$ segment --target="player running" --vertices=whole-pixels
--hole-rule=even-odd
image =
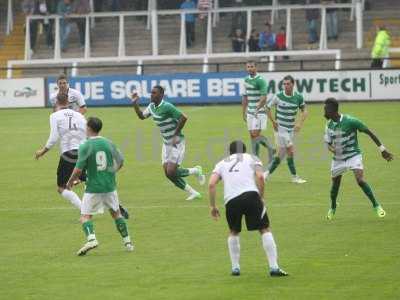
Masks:
[[[183,178],[190,175],[195,175],[201,185],[204,185],[205,181],[201,166],[196,166],[192,168],[182,168],[181,165],[183,161],[185,152],[185,139],[182,130],[187,120],[187,116],[180,111],[172,104],[164,100],[164,89],[160,86],[153,86],[151,93],[151,102],[145,110],[141,111],[138,104],[139,100],[139,96],[135,92],[132,96],[132,104],[139,119],[143,120],[151,116],[156,124],[160,129],[163,141],[162,152],[162,163],[166,177],[179,188],[189,193],[189,195],[186,200],[192,200],[201,198],[201,194],[192,188]]]
[[[261,134],[262,130],[266,129],[267,125],[267,119],[265,107],[267,96],[267,84],[265,80],[257,71],[256,63],[253,60],[246,63],[246,68],[249,75],[244,80],[244,85],[245,91],[242,98],[243,118],[247,125],[250,134],[252,149],[252,153],[257,156],[259,156],[260,144],[268,149],[269,161],[270,164],[276,151],[273,146],[266,137]]]
[[[121,153],[111,141],[98,135],[102,128],[102,121],[95,117],[90,117],[87,122],[87,132],[88,140],[79,147],[78,160],[71,176],[66,186],[69,190],[73,185],[73,182],[82,175],[82,170],[86,169],[88,174],[88,179],[86,183],[86,187],[82,202],[81,211],[81,222],[83,230],[87,238],[87,242],[76,254],[82,256],[99,245],[95,235],[92,219],[93,214],[103,213],[104,207],[108,208],[118,230],[123,239],[123,243],[128,251],[132,251],[134,248],[129,235],[127,225],[119,209],[119,202],[116,187],[115,173],[123,166],[123,158]]]
[[[65,188],[67,182],[74,168],[77,158],[77,152],[80,144],[86,140],[86,120],[83,115],[69,108],[68,98],[66,94],[57,94],[57,111],[50,115],[50,134],[46,145],[42,148],[36,151],[35,158],[38,159],[44,155],[60,140],[60,151],[61,153],[57,170],[57,189],[61,196],[72,203],[76,207],[80,209],[81,205],[81,201],[77,194],[74,192]],[[84,181],[84,175],[80,178]]]
[[[216,205],[216,185],[222,179],[224,183],[224,196],[226,212],[226,218],[229,226],[230,232],[228,239],[228,247],[232,265],[232,276],[240,276],[240,266],[239,262],[240,254],[240,248],[239,235],[241,231],[241,226],[242,216],[245,216],[246,225],[248,231],[257,230],[261,233],[262,244],[268,260],[271,276],[288,276],[286,272],[279,268],[277,260],[277,248],[271,231],[270,230],[268,217],[264,203],[264,180],[262,164],[257,158],[246,153],[246,147],[242,141],[235,141],[230,144],[229,148],[230,156],[219,162],[215,167],[209,181],[209,192],[211,212],[212,217],[217,220],[220,216],[219,210]]]
[[[364,181],[364,175],[361,151],[358,144],[357,131],[367,134],[375,143],[378,146],[383,158],[387,161],[393,160],[393,155],[387,151],[380,141],[368,128],[368,127],[359,120],[349,115],[339,114],[339,104],[337,100],[333,98],[328,98],[325,102],[324,111],[324,115],[328,122],[325,131],[325,143],[327,144],[329,151],[334,154],[331,166],[332,185],[330,193],[331,201],[331,207],[328,212],[327,219],[332,220],[336,211],[336,202],[342,176],[349,169],[353,171],[358,184],[371,202],[374,209],[379,217],[383,218],[386,214],[382,207],[376,199],[368,183]]]
[[[284,90],[274,95],[267,103],[267,114],[273,125],[276,141],[279,147],[278,156],[276,156],[264,174],[265,180],[273,173],[280,163],[283,158],[287,155],[287,162],[292,178],[292,182],[301,184],[307,181],[298,176],[296,170],[294,160],[294,134],[299,132],[308,114],[306,109],[303,95],[294,90],[294,78],[289,75],[284,77],[283,82]],[[272,115],[271,109],[274,105],[276,107],[275,114],[275,119]],[[300,116],[297,122],[295,121],[299,109],[300,111]]]

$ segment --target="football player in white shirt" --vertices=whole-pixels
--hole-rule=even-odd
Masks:
[[[68,96],[65,94],[58,94],[56,103],[57,111],[52,113],[50,116],[50,134],[46,145],[42,148],[36,151],[35,158],[38,159],[46,153],[58,142],[60,147],[60,158],[57,170],[57,190],[61,195],[63,197],[69,201],[80,210],[81,205],[81,201],[77,194],[70,190],[66,189],[66,184],[74,169],[77,158],[77,152],[80,144],[86,140],[86,120],[83,115],[69,108]]]
[[[230,156],[219,162],[215,167],[209,181],[209,192],[211,213],[212,217],[216,220],[221,216],[215,202],[216,196],[216,185],[221,179],[224,183],[224,199],[226,211],[226,217],[230,230],[230,234],[228,238],[228,247],[232,265],[232,276],[240,276],[240,266],[239,262],[240,254],[240,248],[239,235],[241,231],[241,223],[242,217],[244,214],[247,229],[248,231],[257,230],[260,232],[263,246],[268,260],[271,276],[288,276],[288,273],[279,268],[277,260],[277,249],[271,230],[270,232],[269,221],[263,199],[264,191],[264,178],[262,164],[259,159],[246,153],[246,145],[241,141],[234,141],[229,145]]]
[[[82,93],[75,89],[69,87],[69,84],[67,76],[63,74],[61,74],[57,79],[57,83],[58,91],[50,95],[50,102],[53,106],[53,108],[56,104],[57,100],[57,95],[60,94],[66,94],[68,97],[68,106],[69,108],[81,113],[82,115],[86,113],[87,109],[85,101],[83,96]]]

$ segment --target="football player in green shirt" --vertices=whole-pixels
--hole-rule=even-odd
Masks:
[[[339,105],[337,100],[333,98],[328,98],[325,102],[324,111],[324,115],[328,122],[326,126],[325,135],[324,139],[329,151],[334,154],[331,166],[332,185],[330,193],[331,201],[331,207],[328,212],[327,219],[332,220],[336,211],[336,202],[342,176],[349,169],[353,171],[358,184],[369,199],[379,218],[383,218],[386,214],[382,207],[376,199],[370,187],[364,179],[363,165],[361,151],[358,144],[357,131],[367,134],[375,143],[378,146],[383,158],[387,161],[393,160],[393,155],[387,151],[375,134],[370,131],[366,125],[356,118],[348,115],[338,113]]]
[[[132,251],[134,248],[129,235],[127,225],[120,212],[118,196],[116,189],[115,173],[123,166],[123,156],[113,143],[109,140],[98,135],[102,128],[102,121],[96,117],[92,117],[87,120],[87,133],[88,139],[84,143],[80,145],[78,153],[78,160],[71,176],[67,184],[68,190],[72,187],[75,180],[79,178],[83,169],[86,169],[87,175],[86,187],[81,206],[81,221],[83,230],[87,238],[87,242],[76,254],[82,256],[99,245],[95,235],[92,219],[92,215],[99,213],[103,213],[104,207],[108,208],[118,230],[123,239],[124,245],[128,251]]]
[[[270,164],[276,151],[273,145],[261,132],[267,128],[267,117],[265,108],[267,97],[267,84],[265,80],[257,71],[256,63],[253,61],[248,61],[246,64],[246,69],[249,75],[244,80],[244,92],[242,98],[242,110],[243,118],[247,125],[250,134],[252,149],[252,153],[257,156],[259,156],[260,144],[268,149],[269,161]]]
[[[195,175],[201,185],[205,185],[205,175],[203,175],[201,166],[196,166],[192,168],[182,168],[181,165],[183,161],[185,152],[185,139],[182,130],[187,120],[187,116],[180,111],[172,104],[164,100],[164,89],[160,86],[153,86],[151,93],[151,102],[143,112],[138,106],[139,97],[137,93],[132,94],[132,104],[139,119],[143,120],[152,117],[155,124],[159,127],[163,141],[162,152],[162,163],[166,177],[179,188],[189,193],[189,195],[186,200],[192,200],[201,198],[201,194],[192,188],[183,178],[191,175]]]

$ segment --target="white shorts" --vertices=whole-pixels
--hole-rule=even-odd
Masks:
[[[174,146],[170,145],[167,145],[163,144],[162,149],[162,163],[163,165],[168,162],[174,163],[180,165],[182,164],[184,158],[185,150],[185,140],[182,140],[182,141]]]
[[[251,114],[247,114],[247,126],[249,131],[252,130],[262,130],[266,129],[267,125],[267,116],[268,115],[259,113],[260,114],[255,115]]]
[[[115,213],[119,208],[119,203],[117,191],[107,193],[84,193],[81,206],[81,215],[92,215],[100,213],[104,213],[104,207],[113,210]]]
[[[359,154],[347,160],[333,160],[331,166],[331,176],[334,177],[341,175],[350,169],[351,170],[358,169],[362,170],[363,169],[362,156],[363,155]]]
[[[278,131],[274,131],[274,132],[276,143],[280,148],[286,148],[294,145],[294,131],[289,131],[284,129],[278,128]]]

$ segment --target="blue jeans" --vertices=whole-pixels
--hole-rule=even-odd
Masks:
[[[314,43],[318,41],[318,36],[316,26],[316,20],[314,19],[312,20],[307,20],[307,25],[309,37],[308,40],[309,43]]]
[[[327,26],[327,37],[330,38],[337,38],[338,34],[338,22],[337,15],[336,11],[333,11],[326,14]]]
[[[60,20],[60,33],[61,49],[62,51],[66,50],[68,44],[68,40],[71,30],[71,24],[68,22],[63,21],[65,20]]]

